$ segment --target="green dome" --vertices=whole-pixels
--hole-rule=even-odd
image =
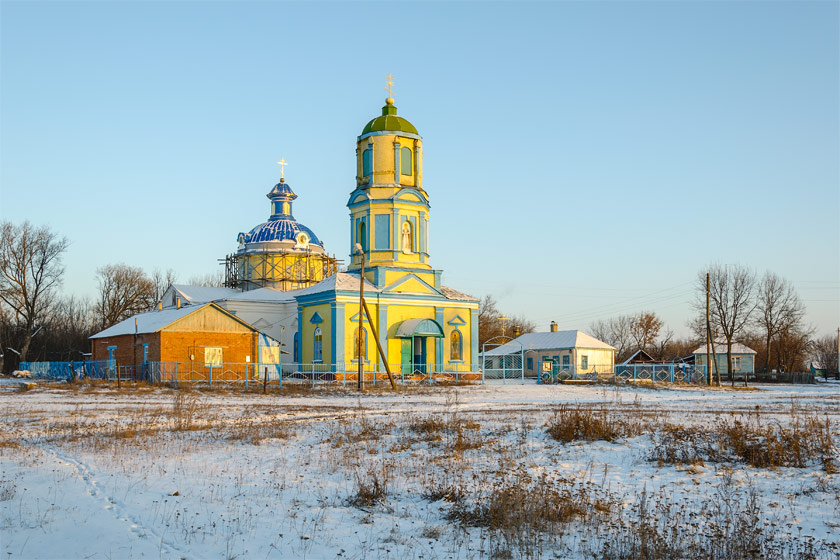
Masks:
[[[387,103],[382,109],[382,115],[371,120],[364,128],[361,134],[363,136],[371,132],[384,131],[401,132],[419,135],[417,130],[407,119],[397,116],[397,109],[392,103]]]

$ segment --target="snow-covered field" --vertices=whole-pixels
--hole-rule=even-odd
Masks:
[[[396,393],[378,389],[360,396],[350,391],[289,389],[267,395],[237,391],[174,391],[166,388],[41,385],[27,391],[0,384],[0,550],[5,558],[401,558],[582,558],[759,557],[840,558],[840,432],[840,385],[761,386],[754,390],[536,385],[414,388]],[[818,451],[802,451],[799,466],[751,466],[715,447],[717,438],[747,426],[762,434],[788,431],[814,441],[829,435]],[[611,441],[590,441],[569,428],[573,418],[602,421],[620,434]],[[777,456],[803,445],[803,437],[783,439]],[[551,426],[572,437],[568,444],[549,435]]]

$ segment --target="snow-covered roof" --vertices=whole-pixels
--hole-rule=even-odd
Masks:
[[[441,292],[446,298],[451,300],[470,301],[480,301],[474,297],[446,286],[441,286]]]
[[[517,353],[521,350],[550,350],[580,348],[594,349],[615,350],[615,348],[579,330],[532,333],[524,334],[512,341],[486,352],[485,355],[504,355]]]
[[[639,349],[632,355],[620,365],[626,365],[640,361],[646,362],[650,363],[655,361],[645,350]]]
[[[295,292],[293,296],[300,296],[333,291],[359,291],[359,281],[360,275],[351,273],[339,272],[331,276],[312,286]],[[366,280],[364,288],[366,292],[381,292],[381,290]]]
[[[242,301],[256,301],[281,302],[294,301],[295,297],[301,290],[294,290],[286,291],[265,287],[238,293],[233,296],[225,297],[219,299]]]
[[[757,352],[741,343],[733,342],[732,347],[732,354],[756,354]],[[725,354],[727,349],[725,340],[723,341],[715,341],[714,348],[718,354]],[[707,345],[704,345],[694,351],[693,354],[702,354],[711,353],[710,349],[707,353]]]
[[[235,296],[243,293],[238,290],[232,288],[222,287],[214,287],[179,284],[173,284],[171,287],[183,301],[182,304],[200,304]],[[172,302],[164,302],[164,304],[172,305]]]
[[[90,338],[103,338],[137,333],[140,334],[156,332],[161,329],[181,318],[197,311],[204,306],[189,306],[178,308],[166,308],[159,311],[157,310],[139,314],[124,320],[102,331],[91,336]],[[135,332],[135,318],[137,321],[137,329]]]

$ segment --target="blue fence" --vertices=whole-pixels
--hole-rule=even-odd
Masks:
[[[59,380],[87,379],[113,381],[141,381],[151,383],[206,385],[239,384],[246,386],[268,382],[274,385],[287,383],[315,385],[326,383],[355,386],[358,381],[358,370],[356,364],[284,364],[224,363],[216,365],[191,362],[149,362],[135,366],[119,366],[107,361],[78,361],[74,362],[21,362],[20,370],[30,370],[32,377]],[[703,384],[707,382],[705,367],[685,364],[637,364],[633,365],[601,366],[594,365],[582,371],[570,366],[555,365],[550,373],[543,371],[536,380],[539,385],[584,380],[612,383],[633,382]],[[401,364],[392,371],[396,382],[405,385],[512,382],[527,383],[531,378],[524,377],[521,363],[515,361],[488,364],[496,367],[485,369],[477,365],[463,364],[443,366],[423,364]],[[389,384],[387,373],[375,364],[366,364],[363,375],[366,386]]]

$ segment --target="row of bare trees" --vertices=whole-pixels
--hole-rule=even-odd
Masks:
[[[60,291],[64,272],[62,258],[69,245],[67,238],[45,226],[38,227],[27,221],[20,224],[4,221],[0,225],[1,240],[0,245],[0,371],[8,371],[22,361],[57,360],[63,361],[81,359],[90,349],[89,336],[136,314],[152,309],[168,287],[177,281],[173,270],[163,272],[156,270],[149,275],[140,268],[123,264],[110,264],[97,269],[95,275],[97,291],[94,299],[63,296]],[[191,284],[220,285],[221,274],[190,279]]]
[[[657,360],[668,361],[687,356],[706,341],[706,282],[708,274],[709,290],[709,310],[711,330],[720,347],[715,350],[727,354],[728,363],[732,363],[732,345],[739,341],[756,351],[756,371],[805,371],[809,359],[819,362],[828,372],[837,372],[837,340],[835,335],[814,339],[814,330],[804,324],[805,308],[792,282],[768,270],[760,276],[750,269],[739,265],[711,265],[697,274],[695,305],[697,315],[689,324],[693,335],[686,339],[674,339],[673,333],[654,312],[646,311],[596,321],[589,326],[592,335],[616,347],[616,361],[624,361],[640,348]]]
[[[697,274],[695,307],[698,312],[698,318],[690,324],[699,339],[705,340],[706,285],[708,277],[708,298],[711,329],[714,337],[725,345],[728,363],[732,364],[732,345],[736,342],[742,342],[749,345],[758,352],[756,366],[757,371],[776,369],[783,371],[804,370],[807,357],[811,354],[813,330],[804,324],[805,307],[791,282],[769,270],[759,277],[752,269],[739,265],[725,265],[713,264]]]

